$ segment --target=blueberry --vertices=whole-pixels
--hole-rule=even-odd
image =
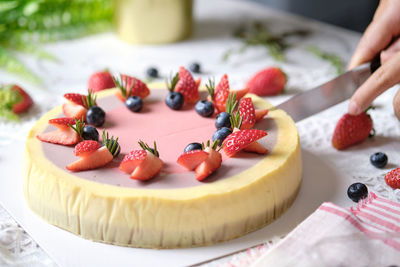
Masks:
[[[214,112],[214,106],[212,102],[205,100],[201,100],[196,103],[195,108],[196,112],[201,116],[206,117],[211,117]]]
[[[141,98],[142,97],[136,96],[131,96],[126,99],[125,104],[128,109],[133,112],[140,112],[143,106],[143,102]]]
[[[180,110],[182,107],[184,102],[184,98],[182,94],[178,92],[170,92],[167,96],[165,100],[165,102],[171,109],[176,110]]]
[[[388,161],[388,158],[386,154],[381,152],[379,152],[372,154],[370,157],[370,161],[372,165],[378,168],[382,168],[385,167]]]
[[[96,128],[88,125],[83,128],[82,137],[85,140],[91,140],[98,141],[99,137],[99,134]]]
[[[86,117],[86,122],[95,126],[98,127],[103,125],[105,121],[105,113],[100,107],[96,106],[91,106],[87,112]]]
[[[229,113],[225,112],[221,112],[216,116],[215,127],[218,129],[224,127],[231,128],[230,115]]]
[[[200,73],[201,71],[201,67],[199,63],[195,62],[194,62],[189,66],[189,70],[194,73]]]
[[[186,146],[184,150],[184,152],[188,152],[194,150],[200,150],[202,149],[202,145],[200,143],[194,142],[195,143],[191,143]]]
[[[147,76],[153,78],[157,78],[158,76],[158,71],[155,67],[151,67],[149,68],[148,68],[146,72]]]
[[[113,140],[107,139],[104,143],[103,141],[103,145],[108,147],[110,152],[113,156],[113,157],[117,157],[120,153],[120,146],[118,142],[115,141],[117,140],[111,139]],[[115,145],[113,144],[116,143]]]
[[[232,132],[231,128],[223,127],[217,130],[216,130],[212,137],[212,139],[214,142],[217,138],[219,141],[219,145],[221,145],[227,136],[229,136]]]
[[[368,195],[368,189],[365,184],[359,183],[352,183],[354,184],[350,185],[347,191],[347,196],[355,202],[357,202],[361,199],[363,199],[367,197]]]

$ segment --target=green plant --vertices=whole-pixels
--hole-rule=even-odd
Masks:
[[[39,78],[19,60],[18,55],[19,52],[30,54],[40,59],[53,60],[57,60],[54,56],[38,48],[37,44],[47,42],[70,39],[111,29],[113,12],[113,0],[3,0],[0,3],[0,67],[9,72],[17,74],[33,82],[40,82]]]

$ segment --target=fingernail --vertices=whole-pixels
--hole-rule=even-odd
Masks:
[[[349,114],[353,115],[357,115],[357,114],[361,113],[361,110],[357,103],[355,101],[351,101],[349,105],[349,106],[348,110]]]

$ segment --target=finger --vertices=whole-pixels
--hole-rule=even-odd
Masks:
[[[393,43],[385,50],[381,52],[381,56],[380,54],[382,64],[386,63],[390,58],[396,54],[396,52],[400,51],[400,38]]]
[[[400,120],[400,89],[396,94],[393,100],[393,104],[394,112],[397,118]]]
[[[363,63],[371,61],[379,52],[386,48],[392,39],[392,34],[387,32],[389,28],[388,23],[384,18],[380,17],[379,19],[373,21],[368,27],[361,39],[350,61],[348,68],[351,69]]]
[[[398,52],[383,65],[379,68],[368,78],[366,82],[359,87],[352,97],[350,101],[349,108],[349,113],[353,115],[357,115],[369,107],[374,99],[388,89],[394,85],[400,82],[400,52]]]

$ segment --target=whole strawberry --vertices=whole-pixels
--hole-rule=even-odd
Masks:
[[[386,184],[393,188],[394,189],[400,189],[400,168],[396,168],[389,172],[385,175],[385,180]]]
[[[104,70],[106,71],[102,71],[96,72],[89,77],[88,84],[88,88],[91,92],[95,92],[100,91],[105,89],[114,88],[115,84],[112,76],[108,70]]]
[[[250,93],[253,93],[259,96],[269,96],[281,94],[287,82],[287,78],[284,72],[280,68],[276,67],[271,67],[263,69],[255,74],[247,83],[246,87],[248,87]]]
[[[33,105],[33,101],[26,91],[17,85],[7,85],[0,87],[0,117],[4,117],[5,119],[18,121],[19,119],[18,115],[29,110],[29,108]]]
[[[332,140],[332,144],[336,149],[341,150],[353,145],[361,142],[368,138],[373,128],[372,118],[365,112],[360,114],[355,116],[347,113],[341,117],[336,126],[333,135]]]

